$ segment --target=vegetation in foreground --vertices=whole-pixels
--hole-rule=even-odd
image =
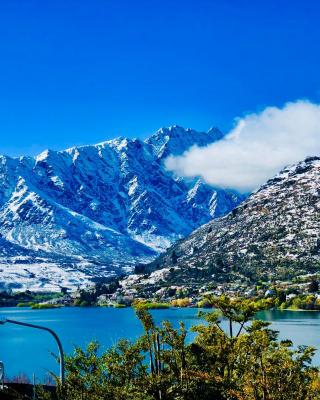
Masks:
[[[136,313],[144,328],[144,335],[135,342],[122,340],[114,347],[104,352],[100,352],[98,343],[94,342],[90,343],[86,350],[76,348],[73,355],[66,358],[66,384],[62,387],[58,385],[56,394],[40,391],[38,399],[79,400],[85,399],[94,400],[193,400],[204,399],[227,400],[320,400],[320,387],[319,370],[311,366],[314,349],[305,346],[294,350],[290,341],[277,341],[277,332],[271,330],[268,323],[252,319],[257,308],[248,300],[232,300],[223,296],[213,300],[216,310],[200,314],[205,322],[191,329],[196,335],[192,342],[186,340],[187,332],[182,322],[179,329],[175,329],[166,321],[158,328],[145,307],[136,306]]]

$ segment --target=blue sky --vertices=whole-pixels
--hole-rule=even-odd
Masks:
[[[281,106],[284,102],[304,98],[320,103],[320,46],[319,1],[271,0],[266,1],[196,0],[127,1],[121,0],[57,0],[49,2],[40,0],[1,0],[0,5],[0,152],[12,155],[35,154],[46,148],[61,149],[69,146],[100,142],[119,135],[145,137],[161,126],[176,124],[206,131],[212,124],[228,131],[235,117],[241,117],[250,112],[256,112],[270,105]]]

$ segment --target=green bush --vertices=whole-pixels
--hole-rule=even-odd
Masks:
[[[134,302],[134,307],[141,308],[148,310],[155,309],[163,309],[170,308],[171,305],[168,303],[158,302],[140,301],[135,303]]]
[[[20,302],[22,303],[18,303],[17,306],[18,307],[31,307],[35,304],[32,302]]]
[[[58,308],[62,307],[59,305],[47,304],[43,304],[39,303],[41,304],[34,304],[30,307],[33,309],[47,309]]]
[[[136,313],[144,328],[144,334],[136,341],[121,340],[112,348],[102,352],[96,342],[90,343],[85,351],[77,347],[72,355],[66,357],[66,382],[62,388],[59,384],[56,395],[59,400],[194,400],[202,399],[229,400],[320,400],[320,386],[319,371],[311,366],[311,360],[314,353],[313,348],[301,347],[293,350],[291,341],[277,341],[277,331],[271,330],[268,322],[253,320],[257,306],[249,300],[231,299],[223,296],[219,298],[211,298],[215,311],[199,314],[206,322],[191,329],[197,335],[191,344],[186,341],[187,332],[182,322],[179,329],[174,329],[169,322],[164,322],[158,327],[145,307],[137,306]],[[226,320],[228,328],[223,330],[222,319]],[[44,400],[49,398],[47,394],[37,398]]]

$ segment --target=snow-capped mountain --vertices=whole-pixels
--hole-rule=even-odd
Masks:
[[[145,267],[145,271],[155,270],[149,279],[144,279],[145,284],[155,283],[155,278],[176,284],[210,282],[225,282],[241,280],[266,281],[275,279],[286,280],[294,276],[319,271],[320,261],[320,157],[310,157],[300,163],[286,168],[260,188],[226,216],[213,220],[194,231],[191,235],[175,244],[150,265]]]
[[[0,283],[11,281],[25,283],[26,276],[39,287],[68,285],[121,270],[129,271],[136,263],[150,261],[178,239],[185,236],[202,224],[233,209],[244,198],[234,192],[214,189],[200,180],[187,181],[166,171],[163,161],[169,154],[180,155],[192,145],[204,146],[222,138],[222,133],[214,127],[205,133],[174,126],[161,129],[146,140],[119,138],[95,145],[76,147],[61,151],[46,151],[34,158],[27,157],[13,158],[2,156],[0,160],[0,236],[2,249],[0,253]],[[39,279],[31,280],[37,273],[37,266],[45,264]],[[16,265],[9,274],[9,264]]]

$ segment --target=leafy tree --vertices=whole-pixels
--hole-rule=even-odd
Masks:
[[[211,311],[199,313],[205,322],[192,328],[197,337],[190,343],[186,340],[187,332],[183,324],[176,330],[169,322],[163,322],[161,326],[157,326],[146,308],[136,304],[136,313],[144,328],[144,334],[134,343],[124,340],[105,352],[101,352],[96,342],[91,342],[86,350],[76,348],[74,354],[66,358],[67,366],[66,384],[62,387],[58,386],[57,395],[59,400],[105,400],[189,400],[204,399],[229,400],[320,400],[320,382],[318,369],[311,367],[311,360],[315,350],[306,346],[294,350],[290,341],[278,342],[278,333],[272,330],[267,322],[254,320],[257,304],[247,299],[231,299],[225,296],[219,298],[213,297],[210,300],[215,309]],[[45,399],[49,397],[38,397]]]

